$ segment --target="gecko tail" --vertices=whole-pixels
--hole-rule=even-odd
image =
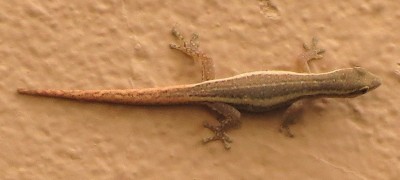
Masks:
[[[41,93],[37,90],[22,88],[18,88],[17,91],[19,94],[34,95],[38,95]]]
[[[137,89],[103,90],[67,90],[45,89],[27,89],[23,88],[17,89],[17,92],[21,94],[50,97],[92,102],[101,102],[122,104],[143,105],[152,105],[183,104],[190,103],[194,100],[192,98],[188,98],[189,95],[187,86],[179,86],[175,87],[157,88]]]
[[[70,94],[73,93],[75,94],[81,90],[61,90],[43,89],[32,89],[20,88],[16,91],[20,94],[30,95],[39,96],[56,97],[64,97],[66,98],[73,95]]]

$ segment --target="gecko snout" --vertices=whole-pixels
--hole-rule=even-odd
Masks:
[[[370,90],[374,89],[380,86],[381,84],[381,80],[380,79],[376,77],[377,78],[371,81]]]
[[[355,76],[357,80],[358,78],[360,83],[361,82],[360,86],[361,85],[363,86],[368,90],[365,92],[375,89],[381,85],[381,79],[377,76],[373,74],[365,69],[360,67],[354,67],[353,69],[355,70],[356,74]]]
[[[381,85],[381,79],[377,76],[369,72],[367,72],[365,79],[369,90],[367,91],[370,91],[374,89],[375,89]]]

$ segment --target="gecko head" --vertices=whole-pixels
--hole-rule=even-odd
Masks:
[[[375,89],[381,85],[381,81],[380,78],[366,70],[366,69],[359,67],[356,67],[347,69],[350,72],[343,77],[346,79],[348,85],[352,90],[348,95],[348,96],[353,97],[364,94],[374,89]]]

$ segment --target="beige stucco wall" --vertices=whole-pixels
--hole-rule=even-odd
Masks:
[[[163,0],[51,1],[31,0],[17,1],[1,0],[0,6],[0,179],[255,179],[400,179],[400,95],[400,78],[394,76],[395,64],[400,61],[400,1],[392,0],[376,1],[354,0],[344,1],[312,0],[304,1],[284,0],[278,1],[236,0],[232,1],[214,0],[191,1]],[[200,82],[200,68],[187,57],[168,48],[168,44],[174,41],[169,29],[176,24],[187,36],[192,32],[200,33],[201,48],[216,60],[217,77],[226,77],[245,72],[257,70],[293,70],[296,57],[302,50],[301,45],[315,36],[320,39],[320,45],[327,50],[324,60],[312,64],[323,71],[359,65],[383,78],[383,85],[373,92],[354,99],[330,99],[323,103],[317,101],[318,106],[309,106],[292,129],[297,136],[293,139],[283,136],[278,130],[283,111],[252,115],[248,114],[243,115],[241,128],[229,132],[234,141],[231,151],[226,151],[220,143],[201,144],[201,139],[212,134],[201,126],[203,121],[213,121],[216,117],[205,108],[194,106],[140,107],[106,104],[85,103],[55,99],[24,96],[16,94],[16,88],[104,89],[155,87]]]

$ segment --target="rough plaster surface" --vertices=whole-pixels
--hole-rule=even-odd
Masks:
[[[361,0],[338,1],[318,0],[301,1],[281,0],[236,0],[232,1],[214,0],[191,1],[177,0],[42,1],[38,0],[15,1],[1,0],[0,8],[0,179],[280,179],[400,179],[400,104],[400,79],[393,74],[400,57],[400,10],[400,1],[392,0],[377,1]],[[225,77],[249,71],[270,69],[293,70],[296,56],[302,51],[301,44],[310,40],[314,35],[320,39],[320,45],[327,50],[324,60],[312,64],[321,71],[325,71],[357,65],[368,69],[383,79],[383,85],[375,91],[355,99],[330,99],[318,106],[310,106],[292,129],[297,136],[293,139],[287,138],[277,131],[282,115],[282,111],[254,115],[244,114],[242,128],[229,132],[234,141],[232,151],[226,151],[220,143],[200,144],[201,138],[211,136],[210,132],[202,127],[202,121],[213,121],[216,117],[205,108],[194,106],[143,107],[75,102],[71,101],[18,95],[15,91],[18,87],[37,88],[94,89],[153,87],[200,82],[200,68],[187,57],[168,48],[168,44],[175,41],[170,34],[170,28],[176,23],[187,36],[192,32],[200,33],[201,48],[216,60],[217,77]]]

